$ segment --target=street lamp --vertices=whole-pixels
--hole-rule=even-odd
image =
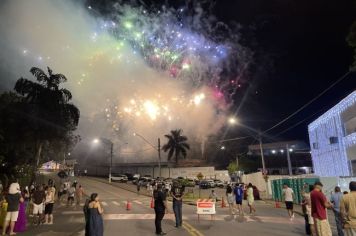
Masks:
[[[161,177],[161,153],[160,138],[158,138],[158,143],[157,147],[155,146],[146,139],[146,138],[139,134],[135,132],[134,134],[133,132],[133,136],[135,136],[139,137],[148,144],[154,149],[157,150],[158,154],[158,163],[159,173],[159,177]]]
[[[234,117],[230,117],[228,120],[228,122],[230,125],[234,125],[238,123],[238,119]]]
[[[110,145],[110,159],[109,176],[109,183],[111,183],[112,171],[113,152],[113,142],[111,140],[104,138],[96,138],[91,141],[95,144],[101,143],[99,142],[105,143]]]

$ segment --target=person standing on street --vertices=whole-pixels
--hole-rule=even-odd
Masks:
[[[14,233],[14,230],[15,224],[17,220],[19,212],[19,204],[23,202],[24,202],[24,200],[19,192],[19,187],[18,183],[12,183],[9,188],[9,192],[5,197],[6,201],[8,204],[7,211],[5,219],[2,230],[2,235],[5,235],[7,227],[10,225],[10,228],[9,235],[16,235],[16,233]]]
[[[33,216],[34,214],[33,220],[33,224],[37,224],[38,225],[42,222],[43,216],[43,206],[45,202],[46,196],[42,186],[40,185],[36,187],[35,190],[32,195],[33,209]]]
[[[140,181],[137,181],[137,194],[140,195],[140,191],[141,183]]]
[[[84,194],[84,190],[82,186],[80,184],[79,186],[76,190],[76,199],[77,205],[80,205],[81,202]]]
[[[93,193],[90,198],[90,202],[87,209],[88,213],[86,225],[86,230],[85,235],[88,236],[103,236],[104,228],[102,215],[104,211],[99,201],[99,197],[97,193]]]
[[[162,227],[161,226],[162,220],[166,212],[167,213],[168,213],[168,209],[167,204],[166,195],[165,191],[162,190],[162,185],[160,184],[158,184],[156,189],[153,194],[155,202],[154,204],[155,216],[155,221],[156,235],[166,235],[166,233],[162,231]]]
[[[69,205],[72,206],[74,201],[74,197],[76,192],[76,190],[74,186],[74,184],[69,188],[68,192],[67,205],[68,207]]]
[[[344,234],[347,236],[356,236],[356,181],[351,181],[349,185],[350,193],[343,196],[340,203],[340,211],[344,226]]]
[[[238,209],[240,217],[241,216],[245,215],[244,214],[242,205],[244,193],[243,186],[241,183],[240,185],[236,185],[234,189],[234,193],[235,197],[236,205]]]
[[[176,223],[175,227],[177,227],[177,228],[182,226],[182,199],[184,195],[185,188],[184,187],[180,182],[176,181],[174,183],[173,181],[173,186],[171,190],[171,195],[173,199],[173,209],[175,216]]]
[[[256,210],[254,206],[254,200],[253,189],[253,185],[250,183],[249,182],[247,189],[247,197],[248,205],[250,209],[250,214],[254,214],[252,213],[256,212]]]
[[[325,195],[322,192],[322,187],[323,187],[322,183],[317,181],[318,182],[315,182],[313,191],[310,193],[312,209],[312,215],[314,219],[314,223],[316,230],[318,236],[332,236],[332,232],[329,223],[327,216],[327,208],[331,208],[332,207],[331,203],[327,200]]]
[[[285,201],[286,208],[288,212],[291,221],[294,217],[293,207],[294,191],[286,184],[284,184],[283,187],[282,194],[283,192],[283,197]]]
[[[311,185],[305,184],[303,188],[302,195],[303,198],[302,203],[302,208],[305,220],[305,224],[306,234],[308,235],[317,236],[315,232],[314,221],[314,220],[311,214],[311,204],[310,193],[313,189],[314,188],[313,185]],[[309,192],[307,189],[305,188],[309,188]]]
[[[338,236],[344,236],[343,230],[342,221],[340,213],[340,202],[343,195],[341,192],[340,187],[336,186],[335,189],[335,193],[332,194],[330,200],[332,204],[333,202],[333,210],[335,218],[335,220],[337,228]]]
[[[229,207],[230,215],[233,216],[234,212],[234,203],[235,199],[232,187],[229,185],[228,184],[226,191],[226,196]]]
[[[55,188],[50,185],[49,187],[46,187],[46,191],[45,206],[45,223],[43,224],[53,224],[53,210],[55,194]]]

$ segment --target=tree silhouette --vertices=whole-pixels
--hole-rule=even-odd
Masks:
[[[36,146],[36,152],[35,157],[37,167],[39,164],[40,158],[43,146],[46,141],[50,142],[68,137],[68,134],[75,130],[79,121],[80,113],[77,107],[70,103],[72,96],[71,92],[65,88],[60,88],[60,84],[66,82],[67,78],[62,74],[54,74],[52,70],[47,66],[48,76],[44,71],[39,68],[33,67],[30,71],[36,78],[37,82],[32,81],[21,77],[16,83],[14,89],[19,95],[23,96],[24,100],[29,107],[30,112],[24,115],[28,116],[32,132],[32,136]]]
[[[177,165],[178,162],[178,158],[182,155],[184,159],[187,155],[187,150],[191,149],[187,142],[188,138],[187,137],[182,135],[182,130],[180,129],[176,129],[178,130],[172,130],[171,129],[170,134],[165,135],[165,136],[168,140],[166,144],[162,147],[163,151],[166,152],[168,151],[168,160],[171,160],[172,157],[175,156],[175,161]]]

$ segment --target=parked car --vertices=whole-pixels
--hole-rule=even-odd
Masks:
[[[208,181],[204,180],[202,180],[199,185],[200,188],[202,189],[206,189],[210,188],[210,183]]]
[[[223,181],[219,180],[214,180],[215,186],[221,188],[227,187],[226,186],[226,185]]]
[[[132,181],[134,179],[134,175],[130,173],[126,173],[123,175],[126,175],[129,181]]]
[[[115,181],[122,182],[126,183],[128,181],[128,177],[126,175],[118,174],[111,174],[111,181]]]
[[[205,180],[209,183],[210,187],[211,188],[215,188],[216,186],[215,182],[213,181],[215,180]]]

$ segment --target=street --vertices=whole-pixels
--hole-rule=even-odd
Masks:
[[[183,227],[178,229],[174,227],[174,215],[172,209],[172,203],[169,201],[169,214],[164,217],[163,224],[163,230],[169,234],[166,235],[190,235],[195,236],[208,235],[233,235],[237,233],[241,234],[256,235],[282,235],[280,236],[304,235],[304,220],[300,215],[296,214],[295,219],[290,221],[284,209],[277,209],[263,201],[256,201],[257,214],[251,217],[247,214],[243,217],[230,217],[228,208],[221,208],[221,204],[217,203],[217,213],[214,220],[211,220],[210,216],[201,216],[199,222],[196,214],[196,207],[191,205],[184,204],[183,209]],[[99,180],[94,178],[82,177],[77,179],[79,183],[84,187],[85,192],[89,195],[94,192],[99,194],[104,210],[104,235],[116,235],[123,233],[126,235],[154,235],[154,213],[150,206],[151,198],[143,195],[138,195],[134,192],[128,191],[118,187],[117,184],[110,185],[103,180]],[[67,207],[64,201],[60,204],[56,204],[54,215],[55,219],[53,225],[31,226],[27,232],[20,235],[46,235],[50,236],[63,235],[84,235],[84,222],[82,206],[75,206]],[[126,210],[126,204],[129,199],[132,206],[131,210]],[[244,210],[247,211],[247,203],[244,201]]]

